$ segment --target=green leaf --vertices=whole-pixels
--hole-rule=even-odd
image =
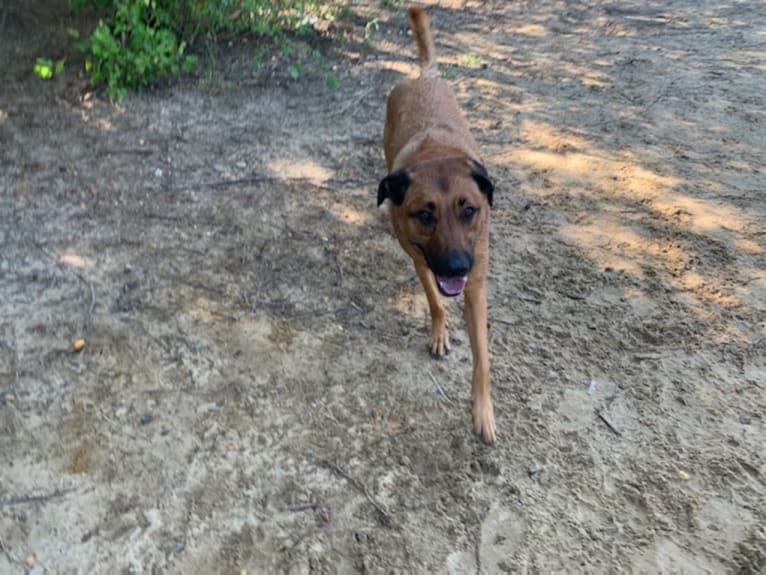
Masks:
[[[80,10],[87,2],[87,0],[70,0],[69,3],[70,10],[73,12],[76,12]]]
[[[337,78],[330,72],[325,72],[325,83],[328,89],[334,90],[339,87],[339,82]]]
[[[45,79],[49,79],[53,77],[53,64],[52,60],[48,58],[38,57],[35,64],[34,69],[34,73],[38,78]]]
[[[199,58],[195,55],[187,55],[183,62],[182,68],[184,72],[190,72],[197,68]]]

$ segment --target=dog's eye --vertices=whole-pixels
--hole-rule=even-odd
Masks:
[[[434,224],[436,220],[432,213],[427,210],[421,210],[414,215],[422,225],[426,226],[430,226]]]
[[[478,209],[472,206],[465,206],[463,209],[462,216],[463,220],[467,222],[471,220],[474,216]]]

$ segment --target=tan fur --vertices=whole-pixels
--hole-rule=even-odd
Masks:
[[[428,266],[424,252],[434,253],[473,249],[473,264],[464,290],[465,302],[465,320],[473,355],[472,398],[473,429],[488,443],[494,442],[496,437],[493,407],[490,395],[486,295],[485,283],[488,265],[489,204],[471,176],[475,163],[480,161],[478,147],[462,115],[452,89],[445,81],[437,77],[433,41],[426,13],[421,7],[409,10],[409,19],[419,54],[421,73],[420,78],[403,80],[394,87],[388,98],[383,142],[387,168],[390,174],[404,168],[412,178],[401,205],[391,205],[391,219],[393,228],[402,248],[412,258],[428,300],[432,321],[431,352],[441,356],[450,349],[445,313],[432,272]],[[434,205],[439,224],[433,233],[426,233],[411,215],[425,205]],[[477,215],[470,225],[460,221],[461,201],[477,206]]]
[[[408,11],[409,22],[412,29],[417,48],[420,66],[423,73],[435,73],[437,65],[435,57],[435,48],[427,16],[424,9],[419,7],[414,7]]]

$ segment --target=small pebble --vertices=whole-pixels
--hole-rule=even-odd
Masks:
[[[678,478],[685,481],[689,479],[690,479],[690,475],[686,472],[682,470],[678,470],[677,472]]]
[[[236,164],[237,168],[243,169],[247,167],[247,165],[245,161],[238,161]]]
[[[85,346],[85,340],[83,339],[78,339],[74,341],[72,345],[75,352],[79,352],[83,350]]]
[[[536,463],[533,462],[533,463],[528,466],[528,474],[530,478],[532,478],[539,474],[542,470],[542,467]]]
[[[748,425],[751,423],[751,417],[747,415],[740,415],[739,417],[739,421],[741,424]]]
[[[163,171],[161,168],[157,168],[154,172],[154,176],[158,178],[161,178],[163,175]]]
[[[35,566],[36,564],[36,556],[34,553],[30,553],[30,554],[26,556],[25,561],[26,565],[31,568]]]

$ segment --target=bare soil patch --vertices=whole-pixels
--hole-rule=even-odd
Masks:
[[[444,362],[429,358],[427,309],[416,276],[375,208],[375,189],[384,171],[380,141],[387,92],[400,75],[415,73],[415,57],[402,9],[355,4],[346,39],[327,48],[341,87],[330,91],[320,74],[307,73],[295,83],[271,68],[253,72],[246,47],[224,55],[215,91],[188,80],[114,104],[84,92],[74,69],[47,84],[31,77],[33,57],[63,42],[65,16],[40,3],[4,4],[0,50],[0,356],[0,571],[6,573],[289,572],[758,572],[766,569],[766,429],[766,242],[763,167],[766,163],[766,15],[760,2],[468,2],[441,2],[429,8],[444,74],[453,82],[496,182],[489,289],[492,375],[499,441],[490,449],[470,434],[470,352],[458,301],[450,303],[454,350]],[[378,17],[378,30],[364,47],[364,23]],[[82,353],[71,351],[78,338],[87,339]]]

